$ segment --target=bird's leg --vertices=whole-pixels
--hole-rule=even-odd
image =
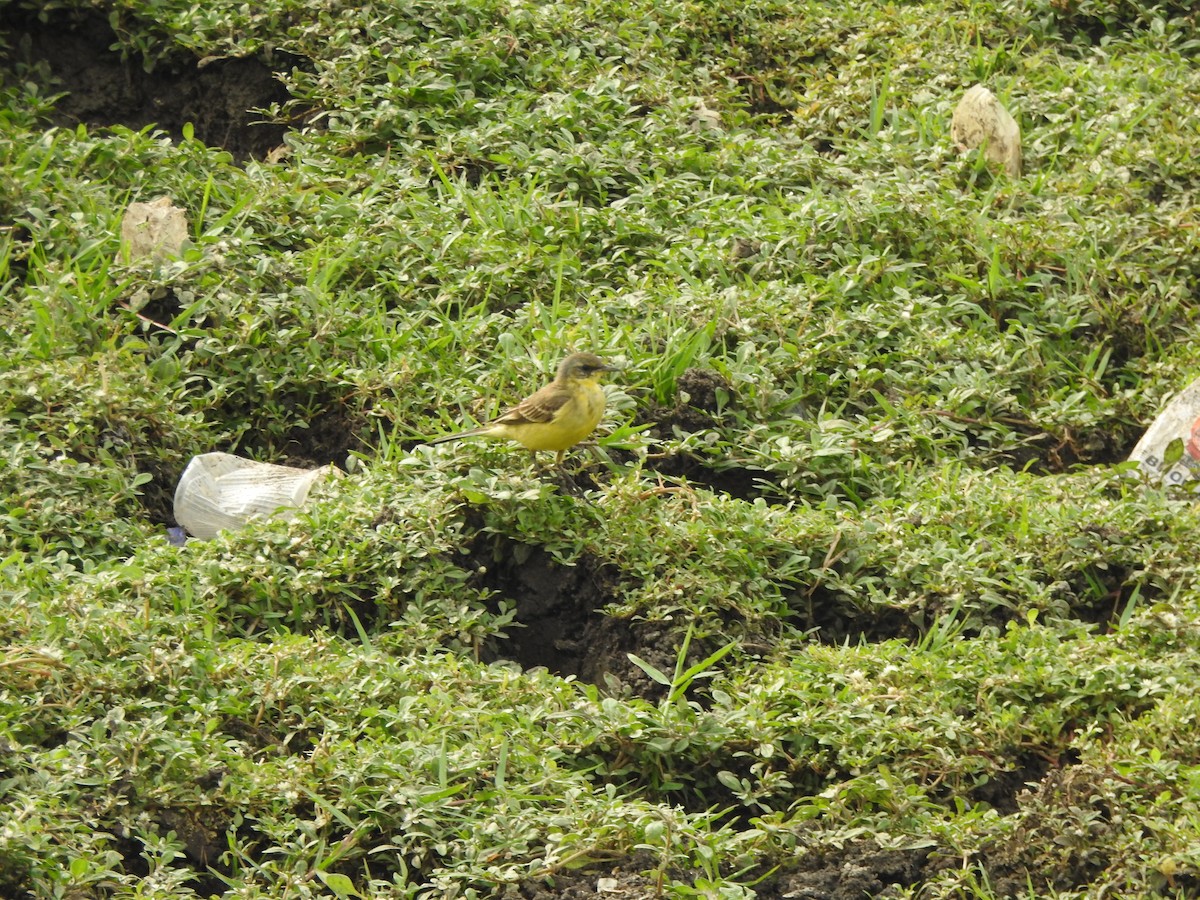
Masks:
[[[582,487],[576,480],[573,473],[569,471],[563,466],[558,466],[555,470],[554,480],[562,492],[569,495],[577,497],[582,497],[584,492]]]

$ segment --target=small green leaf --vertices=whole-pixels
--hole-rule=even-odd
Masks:
[[[631,661],[640,668],[651,678],[656,682],[665,686],[670,686],[671,681],[666,675],[651,664],[640,658],[634,654],[628,652],[627,656]]]
[[[742,782],[735,774],[727,770],[722,770],[716,775],[721,784],[736,794],[741,794],[746,790],[746,786]]]
[[[1181,460],[1184,454],[1184,442],[1182,438],[1177,437],[1168,444],[1163,454],[1163,463],[1165,469],[1173,466]]]
[[[346,875],[337,873],[329,873],[319,870],[316,873],[328,888],[340,897],[347,897],[351,896],[360,897],[363,896],[355,890],[352,880]]]

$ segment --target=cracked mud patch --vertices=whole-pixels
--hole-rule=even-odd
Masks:
[[[50,11],[43,23],[36,14],[19,8],[6,10],[2,38],[10,46],[0,65],[22,79],[39,83],[43,94],[66,93],[55,104],[50,124],[69,128],[81,123],[91,127],[122,125],[137,131],[153,124],[178,140],[186,123],[193,124],[195,137],[207,145],[225,149],[238,158],[261,158],[281,143],[285,127],[262,121],[264,114],[253,111],[290,98],[274,72],[291,68],[298,60],[277,53],[272,65],[254,58],[212,60],[206,64],[181,54],[158,62],[147,73],[140,57],[122,58],[119,50],[110,49],[120,43],[107,18],[99,13],[72,14],[66,11]]]

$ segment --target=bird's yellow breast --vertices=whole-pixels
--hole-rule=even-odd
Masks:
[[[593,381],[572,385],[571,398],[560,407],[553,419],[543,423],[523,422],[518,425],[497,422],[488,432],[490,436],[513,440],[532,451],[563,451],[585,439],[599,424],[605,410],[605,396],[599,384]]]

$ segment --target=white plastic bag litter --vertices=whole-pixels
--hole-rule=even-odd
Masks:
[[[327,477],[342,474],[332,465],[314,469],[304,469],[257,462],[219,451],[195,456],[181,476],[174,498],[174,516],[192,537],[210,540],[220,529],[240,529],[251,517],[290,519],[303,506],[312,487]]]
[[[965,151],[983,146],[985,155],[989,161],[1003,165],[1010,177],[1019,177],[1021,170],[1021,138],[1020,129],[1014,118],[999,102],[989,89],[981,84],[977,84],[965,92],[953,114],[951,126],[951,139],[960,150]]]
[[[1130,455],[1130,459],[1138,462],[1153,480],[1170,484],[1180,484],[1200,477],[1200,379],[1197,379],[1172,398],[1143,436]]]

